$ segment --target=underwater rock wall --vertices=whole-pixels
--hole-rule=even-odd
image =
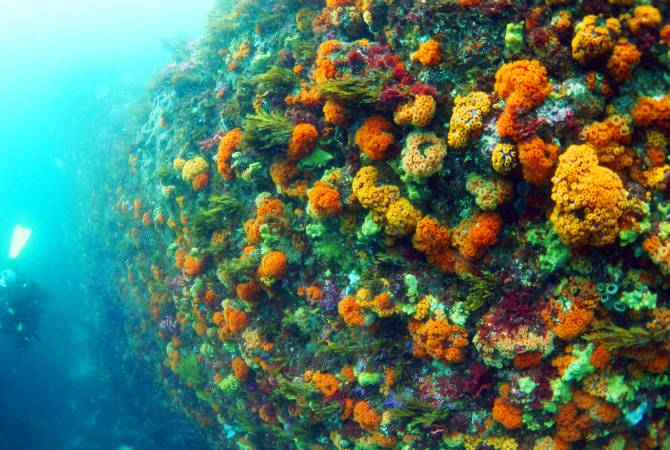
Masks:
[[[201,426],[213,448],[613,448],[657,448],[668,444],[668,365],[670,245],[667,145],[670,134],[670,8],[662,1],[592,0],[450,0],[425,2],[382,0],[272,1],[248,0],[213,10],[205,36],[177,53],[152,86],[153,107],[115,180],[114,207],[123,230],[127,274],[119,280],[120,289],[144,311],[143,337],[156,340],[165,351],[150,355],[176,405]]]

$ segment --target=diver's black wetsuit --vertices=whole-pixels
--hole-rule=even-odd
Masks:
[[[36,283],[27,281],[19,276],[15,281],[5,286],[0,286],[0,332],[14,337],[18,348],[22,351],[32,339],[38,339],[36,329],[43,310],[45,294]]]

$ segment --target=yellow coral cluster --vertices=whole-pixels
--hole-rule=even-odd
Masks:
[[[607,57],[615,46],[615,39],[620,31],[620,23],[615,19],[611,19],[603,26],[599,26],[597,16],[593,15],[586,15],[581,22],[577,24],[572,42],[572,55],[574,59],[583,64],[587,64],[596,60]]]
[[[470,174],[467,179],[466,186],[467,191],[475,197],[475,202],[479,208],[485,211],[492,211],[502,204],[510,200],[513,194],[513,189],[511,183],[506,180],[499,178],[485,178],[477,174]]]
[[[184,162],[181,171],[182,180],[187,181],[192,181],[194,177],[198,175],[207,171],[209,166],[206,160],[199,156]]]
[[[625,39],[621,39],[615,46],[609,59],[606,66],[608,71],[615,81],[620,82],[624,81],[632,77],[632,69],[641,61],[641,53],[636,46],[630,43]]]
[[[473,92],[465,96],[457,96],[455,102],[450,123],[450,127],[448,135],[448,142],[449,146],[459,149],[466,147],[472,134],[483,127],[483,118],[490,112],[491,104],[489,97],[485,92]]]
[[[409,175],[420,178],[423,178],[431,176],[442,169],[443,161],[447,153],[446,146],[443,140],[434,133],[430,132],[413,132],[408,135],[406,141],[405,146],[402,152],[402,158],[401,162],[403,170]]]
[[[414,207],[407,199],[401,197],[398,187],[391,185],[375,186],[379,175],[376,168],[372,166],[365,166],[358,171],[352,183],[352,190],[361,205],[372,212],[373,220],[384,227],[386,234],[392,237],[402,237],[411,234],[414,230],[418,221],[421,217],[421,212]]]
[[[552,198],[555,203],[550,219],[563,243],[574,246],[594,245],[599,246],[610,244],[615,241],[619,231],[618,221],[623,212],[627,196],[621,180],[617,174],[608,168],[599,165],[597,153],[592,145],[572,145],[559,158],[559,163],[553,178]]]
[[[382,292],[376,295],[372,295],[372,292],[368,289],[362,288],[356,293],[355,300],[358,305],[365,310],[369,310],[373,312],[378,316],[384,318],[389,317],[396,312],[396,308],[393,303],[391,296],[388,292]]]
[[[413,354],[418,358],[432,357],[443,362],[453,363],[462,362],[465,357],[465,349],[468,343],[466,330],[462,327],[451,323],[445,319],[440,318],[436,319],[431,319],[424,323],[416,325],[410,322],[410,330],[412,334],[414,342],[413,349]]]
[[[424,127],[430,124],[434,116],[436,108],[436,101],[431,95],[423,94],[417,96],[408,102],[398,107],[394,114],[394,120],[397,125],[412,125],[420,127]]]
[[[507,175],[515,169],[519,164],[517,147],[513,144],[509,143],[498,143],[494,148],[491,155],[491,161],[493,169],[501,175]]]
[[[594,122],[584,128],[580,134],[580,139],[591,145],[597,152],[600,164],[616,169],[628,167],[632,164],[632,151],[625,146],[630,143],[632,136],[631,118],[627,116],[617,115],[612,115],[600,122]]]

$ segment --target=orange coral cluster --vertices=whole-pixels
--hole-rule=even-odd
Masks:
[[[322,181],[317,181],[314,185],[308,192],[309,203],[308,206],[308,211],[312,214],[318,217],[325,217],[339,214],[342,210],[343,205],[338,191],[327,183]]]
[[[247,221],[244,225],[244,230],[246,235],[246,239],[249,244],[254,244],[260,242],[261,238],[260,231],[260,226],[267,225],[271,231],[276,231],[284,225],[284,206],[280,199],[272,198],[266,198],[258,207],[256,213],[256,217]]]
[[[339,389],[339,382],[335,376],[330,373],[326,373],[316,372],[311,376],[311,380],[314,385],[322,392],[325,397],[331,397],[336,394]]]
[[[670,93],[660,99],[655,99],[647,97],[643,97],[639,98],[635,106],[631,112],[631,115],[637,125],[645,127],[656,126],[667,129],[670,129]]]
[[[392,128],[392,123],[382,116],[376,115],[366,119],[361,127],[357,131],[354,138],[357,146],[363,151],[366,156],[372,160],[377,160],[384,159],[390,156],[395,140],[391,132]]]
[[[480,257],[486,248],[496,243],[498,234],[502,227],[502,219],[499,214],[492,212],[484,212],[475,215],[463,221],[456,229],[453,235],[453,240],[462,256],[470,260]]]
[[[318,140],[319,134],[316,128],[312,124],[306,123],[300,123],[293,128],[292,135],[288,145],[287,158],[292,161],[298,161],[310,155],[316,146]]]
[[[235,309],[227,305],[224,309],[222,319],[220,322],[218,334],[221,340],[226,340],[229,336],[238,334],[248,326],[249,320],[248,316],[244,311]]]
[[[217,168],[219,173],[227,180],[232,180],[232,170],[229,164],[233,153],[240,145],[242,141],[242,132],[239,128],[235,128],[224,135],[221,139],[219,143],[217,155]]]
[[[599,122],[594,122],[584,128],[580,134],[580,139],[592,145],[598,154],[599,163],[608,167],[618,170],[628,167],[633,163],[633,151],[624,146],[630,143],[632,136],[632,129],[630,125],[630,118],[626,116],[616,115],[612,115],[603,121]]]
[[[399,125],[412,125],[422,127],[429,125],[433,118],[436,108],[436,103],[434,98],[431,95],[423,94],[422,95],[418,95],[408,102],[398,107],[394,114],[394,122]]]
[[[655,234],[644,240],[642,244],[642,247],[649,256],[652,261],[658,266],[662,274],[667,276],[670,275],[670,241],[666,240],[662,240],[659,236]]]
[[[281,278],[285,275],[287,266],[287,257],[285,253],[281,251],[272,251],[267,253],[262,258],[258,270],[258,276],[262,279],[268,279],[275,280]]]
[[[578,441],[585,438],[592,426],[592,421],[588,413],[584,413],[580,414],[576,405],[573,401],[562,405],[555,417],[556,428],[557,432],[557,437],[563,441],[570,443]]]
[[[337,75],[337,70],[335,66],[328,56],[336,50],[342,48],[342,44],[336,40],[330,40],[321,43],[317,52],[317,56],[315,64],[316,68],[312,73],[312,79],[318,83],[324,82],[329,79],[335,78]]]
[[[642,32],[657,28],[662,22],[662,17],[659,9],[651,5],[642,5],[635,8],[634,13],[634,17],[630,19],[627,23],[632,33],[636,35]]]
[[[562,340],[569,341],[583,333],[593,320],[595,307],[599,304],[600,296],[594,283],[590,280],[578,279],[570,279],[568,287],[562,290],[561,294],[567,301],[568,307],[564,307],[564,302],[554,299],[548,302],[541,314],[548,328],[556,334]]]
[[[627,196],[621,180],[617,174],[609,169],[598,164],[597,152],[592,145],[572,145],[559,158],[559,164],[552,180],[553,184],[552,195],[555,205],[550,218],[560,238],[565,244],[575,246],[591,245],[600,246],[610,244],[617,238],[619,230],[618,220],[622,216]]]
[[[617,25],[618,21],[611,20],[604,26],[599,26],[597,16],[593,15],[587,15],[583,19],[575,28],[575,34],[572,41],[572,54],[573,58],[583,64],[592,62],[607,56],[611,51],[614,46],[614,40],[620,30],[620,24]]]
[[[523,424],[523,413],[522,409],[512,404],[508,398],[504,397],[499,397],[494,400],[492,411],[493,419],[505,428],[509,430],[519,429]]]
[[[338,313],[339,315],[349,327],[360,327],[365,325],[365,318],[363,315],[363,308],[357,303],[355,298],[351,296],[345,296],[338,304]]]
[[[618,43],[616,44],[608,61],[606,66],[608,71],[614,80],[618,82],[624,81],[632,77],[632,69],[641,61],[641,53],[636,46],[623,39]]]
[[[435,39],[429,39],[419,45],[419,48],[411,56],[412,61],[418,62],[425,66],[433,66],[438,65],[441,61],[441,46]]]
[[[379,415],[367,401],[360,400],[356,403],[353,410],[353,415],[354,421],[358,423],[364,429],[372,431],[377,430],[381,424],[381,415]]]
[[[414,324],[410,321],[410,331],[412,331],[413,341],[413,353],[415,357],[422,358],[430,357],[444,362],[455,363],[463,361],[465,357],[466,349],[468,343],[466,330],[462,327],[454,324],[450,324],[447,319],[431,319],[424,323]]]
[[[499,134],[504,137],[519,139],[519,135],[517,127],[517,114],[531,109],[541,104],[551,91],[552,87],[548,78],[546,68],[539,62],[535,60],[522,60],[504,65],[498,69],[494,88],[497,94],[505,100],[505,109],[498,119],[497,126]]]
[[[542,185],[548,183],[551,177],[558,154],[558,149],[556,145],[545,143],[539,136],[518,145],[518,157],[521,164],[523,177],[527,182],[537,185]]]
[[[324,121],[328,124],[339,126],[346,126],[349,121],[349,114],[345,107],[340,103],[332,99],[327,99],[323,107]]]
[[[243,382],[245,381],[249,371],[249,368],[243,358],[236,356],[231,362],[231,367],[234,376],[238,381]]]

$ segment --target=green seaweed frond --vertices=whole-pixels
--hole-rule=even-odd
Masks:
[[[408,420],[408,427],[414,427],[418,426],[427,427],[438,421],[443,421],[447,419],[450,411],[445,408],[434,408],[428,403],[409,397],[406,397],[401,399],[405,406],[390,409],[390,414],[393,419],[404,420]]]
[[[270,148],[276,146],[283,146],[288,144],[292,134],[293,124],[290,120],[280,113],[274,112],[269,113],[265,111],[261,111],[256,114],[251,114],[247,115],[243,125],[244,133],[243,141],[249,146],[264,149]]]
[[[292,70],[278,66],[274,66],[266,72],[255,76],[250,79],[251,83],[256,85],[256,93],[260,95],[268,93],[278,97],[284,97],[294,89],[298,82],[298,77]]]
[[[310,398],[315,398],[319,394],[319,390],[313,384],[296,381],[290,381],[282,376],[277,376],[277,387],[273,390],[273,394],[278,395],[289,400],[295,400],[302,403]]]
[[[374,354],[378,353],[381,347],[381,341],[372,342],[358,341],[334,342],[332,341],[327,344],[322,346],[317,350],[316,355],[326,352],[330,352],[338,354]]]
[[[670,330],[652,331],[639,327],[625,328],[612,324],[608,324],[596,329],[583,338],[590,342],[596,342],[600,343],[610,350],[623,349],[644,346],[649,344],[666,342],[670,337]]]
[[[226,223],[226,219],[234,217],[241,207],[240,201],[234,196],[230,194],[225,193],[218,195],[209,196],[207,208],[200,211],[190,219],[190,229],[193,234],[197,236],[204,236],[208,235],[213,231],[221,228]]]
[[[491,299],[495,293],[495,289],[499,280],[493,274],[485,274],[480,277],[478,277],[468,273],[464,273],[460,278],[470,284],[470,288],[462,305],[469,311],[475,311],[479,309]]]
[[[205,378],[200,371],[196,354],[192,353],[187,356],[182,357],[176,366],[175,373],[186,383],[193,386],[197,386],[205,382]]]
[[[352,105],[371,104],[375,103],[378,99],[380,94],[379,89],[372,85],[369,80],[359,77],[353,76],[348,78],[332,79],[320,83],[317,87],[318,91],[322,96],[334,98],[346,104]]]

